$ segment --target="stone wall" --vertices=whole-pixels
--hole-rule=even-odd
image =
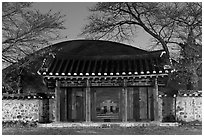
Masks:
[[[44,98],[16,99],[3,99],[2,102],[2,121],[32,121],[47,122],[51,122],[55,121],[55,101],[56,101],[54,97],[50,97],[42,99]],[[174,115],[178,121],[184,121],[188,122],[193,121],[202,121],[202,97],[200,96],[184,96],[170,97],[164,96],[159,98],[159,113],[160,121],[165,118],[165,117],[170,115]]]
[[[21,100],[13,99],[10,99],[6,100],[2,100],[2,120],[5,121],[20,121],[39,121],[39,116],[41,100],[37,99],[33,99],[27,100],[29,99]]]
[[[176,104],[176,115],[178,120],[180,121],[184,121],[188,122],[193,121],[202,121],[202,97],[192,97],[186,96],[188,97],[177,97]]]
[[[22,121],[26,122],[31,121],[41,122],[43,123],[55,121],[55,98],[53,94],[48,94],[40,93],[36,94],[34,93],[31,93],[27,94],[3,94],[2,99],[2,121]]]
[[[178,96],[176,97],[160,97],[159,100],[159,111],[160,121],[164,120],[164,118],[169,116],[171,115],[175,116],[176,120],[179,121],[191,122],[192,121],[202,121],[202,97],[200,96]]]
[[[49,120],[50,122],[54,122],[56,118],[56,111],[55,113],[56,109],[56,99],[55,98],[53,99],[49,99]]]

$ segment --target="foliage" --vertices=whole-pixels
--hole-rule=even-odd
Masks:
[[[24,90],[23,92],[27,91],[32,92],[46,92],[46,87],[43,83],[42,77],[40,76],[36,73],[42,65],[43,59],[50,55],[48,54],[56,50],[56,47],[49,46],[33,53],[31,55],[27,56],[19,61],[19,62],[9,66],[2,71],[2,82],[3,92],[16,93],[18,92],[19,80],[19,74],[21,77],[21,86],[22,86],[20,90]],[[19,73],[18,70],[20,69],[22,70],[20,74]]]
[[[186,88],[190,90],[191,89],[198,89],[198,85],[199,77],[202,77],[201,67],[202,63],[202,27],[202,8],[201,3],[185,3],[185,5],[181,8],[182,10],[182,14],[178,17],[173,19],[171,19],[176,21],[177,26],[178,26],[176,31],[175,32],[175,37],[178,37],[181,41],[181,43],[172,42],[174,41],[172,40],[168,42],[171,43],[176,43],[180,48],[180,57],[178,61],[180,63],[176,63],[175,66],[177,70],[178,71],[173,74],[175,77],[171,77],[172,80],[179,79],[182,83],[186,83]]]
[[[99,38],[111,39],[121,41],[129,39],[133,39],[137,33],[138,26],[142,28],[149,34],[153,37],[154,45],[158,46],[162,46],[165,51],[169,56],[169,51],[175,50],[175,49],[180,51],[179,59],[177,59],[178,62],[173,64],[177,71],[171,76],[173,76],[171,80],[174,80],[178,78],[187,83],[189,89],[196,89],[198,84],[198,70],[201,66],[202,44],[202,7],[201,3],[195,2],[184,2],[180,3],[176,2],[156,2],[152,3],[138,2],[113,2],[109,3],[101,2],[103,3],[98,3],[93,7],[89,10],[94,13],[89,17],[89,23],[84,27],[82,35],[86,35],[88,37],[92,39],[101,39]]]
[[[66,28],[63,26],[64,20],[64,16],[60,12],[56,13],[52,13],[51,9],[48,13],[44,14],[37,10],[31,10],[32,4],[33,3],[23,2],[3,2],[2,5],[2,34],[3,38],[2,43],[2,58],[3,62],[12,63],[14,63],[18,61],[22,58],[37,50],[46,46],[51,42],[49,41],[56,39],[60,37],[58,31]]]
[[[164,28],[159,26],[158,22],[159,20],[158,19],[163,17],[159,17],[156,15],[163,15],[159,7],[163,6],[159,3],[132,3],[121,2],[117,3],[97,3],[95,7],[94,7],[89,10],[95,13],[89,17],[90,23],[84,27],[83,35],[87,34],[91,34],[94,38],[95,39],[99,39],[103,37],[105,37],[108,39],[113,39],[118,41],[122,41],[128,39],[133,38],[137,32],[137,27],[142,27],[145,31],[151,35],[162,44],[163,48],[164,48],[168,54],[168,51],[167,46],[163,34],[169,33],[169,30],[165,30]],[[165,19],[162,23],[166,25],[166,21]],[[166,8],[165,5],[162,7]]]
[[[45,55],[41,52],[34,52],[49,45],[51,41],[55,40],[60,38],[59,30],[66,29],[63,25],[65,15],[61,15],[61,12],[53,13],[50,9],[50,11],[46,13],[42,13],[37,10],[32,10],[32,3],[24,2],[3,2],[2,5],[2,59],[3,63],[12,64],[14,65],[11,68],[9,73],[3,74],[6,78],[10,77],[9,80],[14,82],[9,82],[3,81],[4,86],[11,91],[15,91],[12,87],[18,87],[18,92],[22,91],[22,77],[24,71],[29,72],[34,76],[33,70],[35,70],[36,65],[31,65],[35,62],[39,65],[39,58]],[[28,68],[31,67],[33,68]]]

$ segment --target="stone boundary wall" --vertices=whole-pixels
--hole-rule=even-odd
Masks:
[[[176,114],[177,120],[182,121],[190,122],[193,121],[202,121],[202,97],[192,97],[188,96],[186,97],[177,97],[176,104]]]
[[[9,100],[2,100],[2,121],[39,121],[40,107],[42,100],[37,99],[33,99],[29,100],[28,99],[22,100],[12,99],[14,100],[7,99]]]
[[[45,123],[51,122],[55,121],[55,103],[56,105],[54,96],[47,97],[43,98],[44,97],[30,96],[32,97],[22,98],[18,98],[16,99],[15,97],[11,98],[6,98],[2,99],[2,121],[35,121]],[[185,95],[183,96],[176,96],[172,97],[164,96],[159,98],[159,117],[161,122],[165,117],[171,115],[175,116],[177,121],[183,121],[187,122],[196,121],[202,121],[202,96],[189,96]]]
[[[52,99],[41,99],[43,98],[37,99],[37,98],[35,99],[3,99],[2,102],[2,121],[6,122],[7,121],[28,121],[32,122],[33,121],[45,123],[48,122],[53,122],[55,119],[55,99],[51,98]]]
[[[176,118],[176,121],[183,121],[187,122],[198,121],[202,122],[202,96],[185,96],[169,97],[165,96],[167,97],[160,97],[159,100],[159,113],[160,121],[161,121],[166,117],[172,115]]]

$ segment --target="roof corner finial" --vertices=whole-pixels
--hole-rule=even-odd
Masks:
[[[166,51],[162,51],[160,55],[161,58],[163,55],[164,54],[166,54]]]
[[[53,53],[49,53],[49,55],[53,57],[54,58],[55,58],[55,54]]]

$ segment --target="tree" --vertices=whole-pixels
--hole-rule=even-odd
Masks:
[[[178,72],[174,74],[176,76],[171,78],[175,81],[175,77],[182,79],[183,82],[186,83],[187,89],[198,89],[199,74],[201,76],[202,74],[200,69],[202,64],[202,12],[202,8],[201,3],[185,3],[185,5],[180,9],[183,11],[181,15],[176,18],[172,18],[175,22],[177,26],[177,28],[175,31],[174,37],[178,39],[179,38],[181,42],[180,43],[175,41],[170,40],[169,43],[176,43],[180,48],[180,54],[179,63],[175,65],[178,71]]]
[[[66,29],[63,25],[65,15],[61,15],[61,12],[53,13],[50,9],[50,11],[46,13],[42,13],[38,10],[31,10],[33,3],[23,2],[2,2],[2,34],[3,38],[2,43],[2,59],[3,63],[13,64],[16,68],[17,71],[14,79],[16,82],[18,88],[18,92],[20,92],[22,88],[22,77],[23,71],[29,71],[29,69],[33,69],[28,67],[30,63],[36,59],[38,55],[37,53],[33,54],[35,51],[45,47],[49,45],[52,41],[60,38],[59,30]],[[9,87],[9,85],[6,86]]]
[[[198,66],[200,66],[201,60],[201,39],[202,33],[201,29],[202,25],[202,8],[201,3],[150,3],[138,2],[134,3],[130,2],[121,2],[117,3],[98,3],[93,7],[89,10],[94,13],[89,17],[89,23],[84,27],[82,35],[90,36],[95,39],[105,38],[106,39],[112,39],[120,41],[133,38],[137,32],[137,28],[140,27],[142,28],[149,34],[154,38],[155,45],[161,45],[166,52],[169,57],[169,49],[175,46],[179,48],[181,52],[179,62],[176,68],[180,73],[177,73],[178,77],[182,77],[187,74],[189,80],[187,83],[195,84],[198,80],[195,72]],[[190,63],[187,61],[188,59],[195,60]],[[193,65],[197,64],[195,68],[190,66],[195,66]],[[195,77],[191,77],[193,74]]]
[[[2,44],[2,56],[3,62],[6,62],[12,64],[19,61],[22,58],[32,53],[37,50],[46,46],[50,44],[50,40],[51,41],[59,38],[60,36],[58,32],[62,29],[66,29],[63,25],[64,21],[64,16],[63,14],[62,16],[60,12],[57,13],[52,13],[51,9],[49,12],[44,14],[37,10],[31,10],[32,4],[33,3],[23,2],[3,2],[2,5],[2,33],[3,37]]]

